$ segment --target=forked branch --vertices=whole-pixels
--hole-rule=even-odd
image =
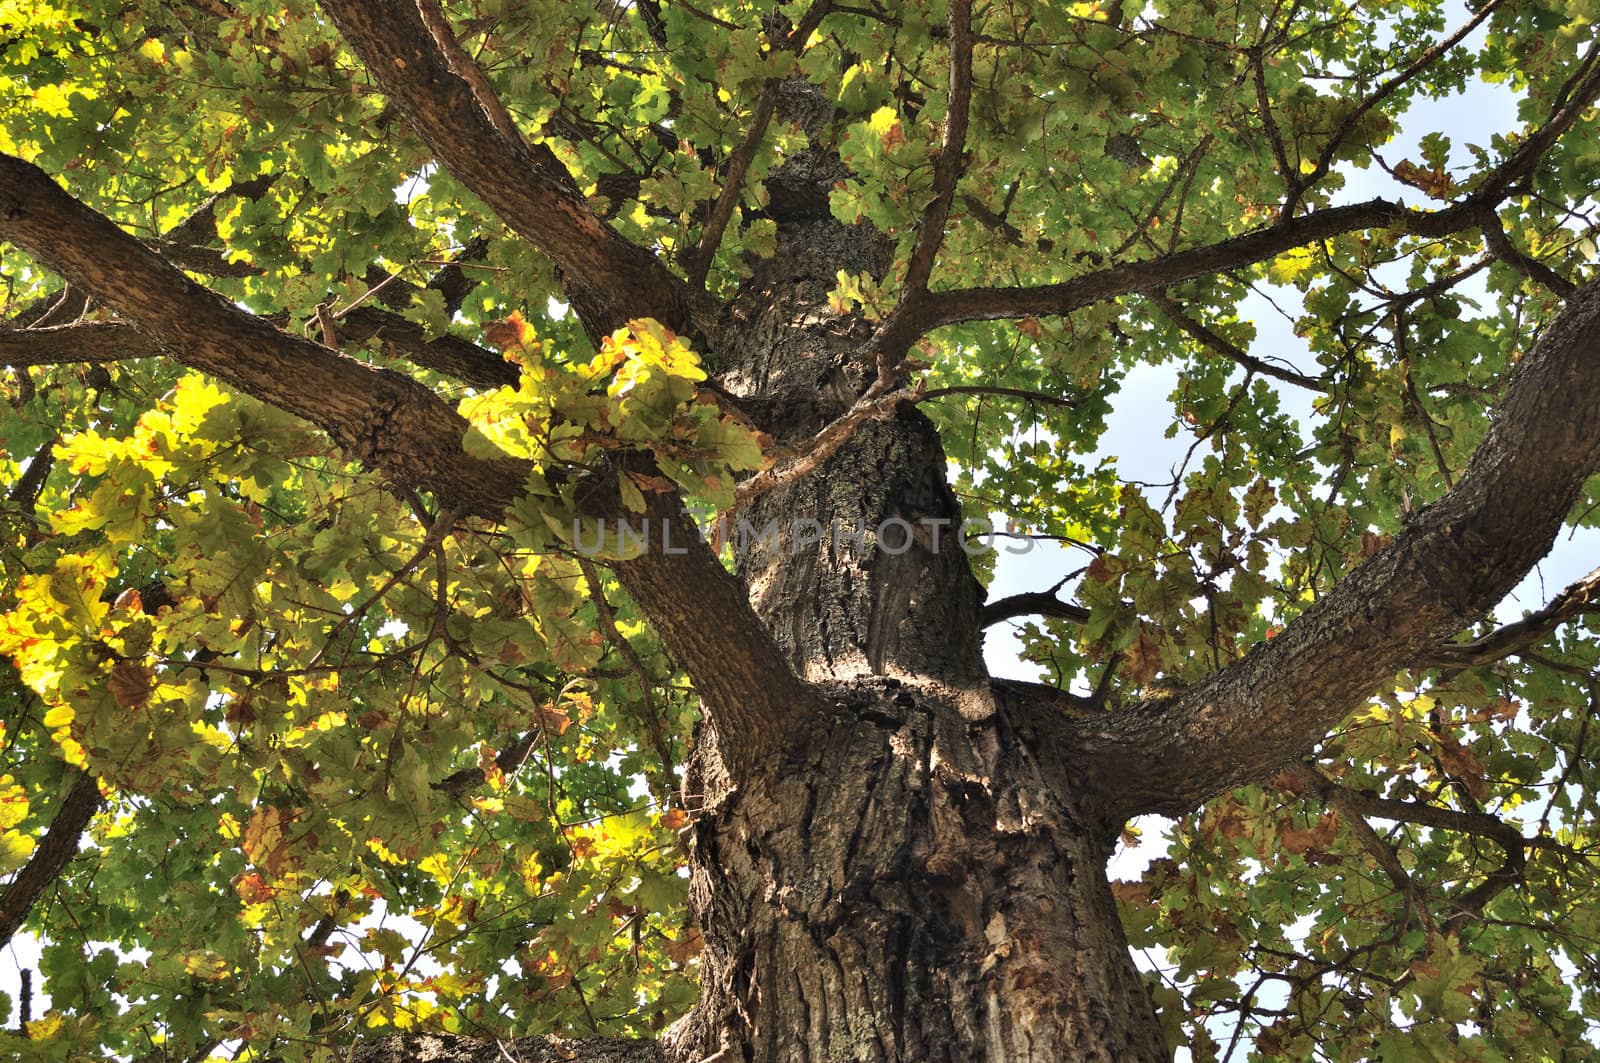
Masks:
[[[497,521],[523,489],[531,467],[524,461],[473,456],[462,449],[468,423],[436,394],[407,376],[366,365],[306,339],[284,332],[187,278],[109,220],[71,197],[42,171],[25,161],[0,153],[0,237],[13,241],[82,290],[89,291],[147,337],[157,337],[165,355],[322,427],[348,454],[402,486],[431,493],[439,504],[461,514]],[[684,514],[677,496],[655,498],[650,535],[654,548],[615,567],[619,577],[693,680],[736,772],[752,766],[794,735],[800,721],[820,706],[813,692],[799,680],[750,606],[741,584],[725,570]],[[619,501],[595,503],[590,516],[612,520],[626,518]],[[615,501],[614,491],[593,494]]]
[[[416,0],[324,0],[322,5],[371,74],[451,174],[484,200],[512,228],[545,254],[558,266],[573,306],[593,340],[609,333],[634,317],[654,317],[682,333],[703,334],[712,327],[714,309],[703,293],[694,293],[651,254],[629,242],[592,211],[558,157],[545,145],[529,145],[501,130],[503,108],[484,77],[476,87],[456,70],[425,22]]]
[[[1469,668],[1492,663],[1535,647],[1563,623],[1585,613],[1600,611],[1600,567],[1563,589],[1550,603],[1521,620],[1503,626],[1490,633],[1464,643],[1445,643],[1425,650],[1414,663],[1414,667]]]
[[[1490,611],[1549,549],[1585,482],[1600,465],[1600,283],[1577,291],[1525,360],[1496,415],[1493,427],[1453,489],[1275,637],[1171,701],[1147,703],[1078,729],[1065,743],[1133,811],[1180,811],[1234,785],[1267,776],[1308,749],[1405,667]],[[1556,608],[1570,609],[1591,592],[1582,589]]]
[[[730,154],[725,165],[720,192],[712,203],[699,241],[686,260],[690,283],[698,288],[703,286],[728,224],[743,192],[746,174],[758,151],[775,112],[783,78],[769,77],[764,82],[754,107],[749,125],[739,143]],[[783,50],[798,53],[831,10],[828,0],[817,0],[780,44]]]
[[[1439,237],[1480,225],[1485,211],[1501,203],[1568,129],[1583,116],[1600,93],[1600,50],[1590,51],[1564,88],[1561,103],[1540,128],[1532,133],[1475,190],[1447,208],[1429,213],[1381,199],[1319,210],[1216,243],[1147,260],[1110,266],[1059,283],[1020,287],[984,287],[942,290],[904,304],[891,313],[874,338],[880,359],[897,359],[917,338],[937,328],[968,321],[1055,316],[1126,295],[1158,291],[1181,282],[1266,261],[1294,248],[1358,231],[1376,229],[1423,237]]]

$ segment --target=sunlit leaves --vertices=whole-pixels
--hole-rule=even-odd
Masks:
[[[765,461],[762,436],[720,409],[714,396],[696,386],[707,378],[698,358],[683,339],[652,320],[639,320],[606,339],[598,353],[585,364],[563,365],[549,360],[525,325],[503,324],[503,346],[514,346],[525,368],[518,389],[505,388],[467,400],[461,409],[483,441],[469,437],[467,446],[490,454],[492,448],[533,459],[542,466],[529,492],[513,509],[515,527],[526,529],[529,545],[539,545],[550,532],[559,538],[606,536],[606,526],[582,513],[571,498],[575,480],[621,449],[651,452],[663,476],[638,472],[618,476],[616,489],[626,510],[642,514],[646,504],[642,492],[680,487],[688,494],[724,507],[732,501],[736,473],[761,468]],[[608,542],[598,553],[613,556],[627,545]],[[612,535],[621,534],[615,521],[611,522]]]
[[[89,767],[113,789],[113,810],[95,829],[95,857],[61,885],[126,948],[165,942],[138,976],[118,979],[127,1002],[88,997],[99,1029],[55,1022],[58,1047],[156,1035],[194,1042],[208,1029],[267,1037],[384,1026],[462,1029],[464,1000],[485,996],[485,975],[509,956],[508,931],[561,916],[566,929],[540,940],[541,993],[503,981],[496,1006],[559,1028],[601,1003],[611,1028],[647,1033],[653,1020],[635,1013],[641,991],[677,1009],[693,986],[683,969],[681,856],[631,787],[639,772],[631,680],[618,674],[589,618],[576,567],[563,555],[527,553],[490,528],[428,530],[392,496],[345,466],[302,425],[194,376],[128,423],[65,435],[55,453],[81,504],[62,510],[34,552],[34,575],[14,574],[1,640],[41,704],[32,717],[38,775],[59,757]],[[641,440],[670,435],[686,468],[759,462],[759,448],[694,397],[701,373],[686,345],[653,325],[642,325],[589,364],[564,374],[544,418],[584,417],[592,442],[565,441],[559,468],[581,471],[580,460],[632,421]],[[26,858],[36,835],[18,828],[53,795],[7,781],[3,846],[8,869]],[[79,936],[48,920],[47,978],[74,962]],[[199,981],[214,986],[211,1006],[178,1022],[160,1017]],[[617,973],[577,994],[560,988],[579,965],[609,964]],[[688,727],[692,703],[680,694],[665,700],[672,735]],[[306,954],[302,943],[324,917],[339,931]],[[518,859],[543,869],[510,889],[504,873]],[[376,909],[406,921],[404,931],[361,925]],[[635,816],[625,835],[608,834],[611,813]],[[645,638],[638,647],[663,677],[671,672]],[[527,364],[538,369],[531,335],[518,334]],[[158,892],[173,912],[148,913]]]

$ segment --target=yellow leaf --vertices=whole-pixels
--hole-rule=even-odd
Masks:
[[[12,776],[8,774],[0,777],[0,829],[10,830],[25,819],[29,808],[29,802],[25,792],[21,786],[16,784]]]

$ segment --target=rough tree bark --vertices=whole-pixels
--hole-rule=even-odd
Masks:
[[[887,406],[816,470],[748,502],[737,515],[777,537],[742,542],[735,577],[697,539],[681,557],[651,553],[616,570],[696,683],[706,716],[684,789],[694,813],[691,899],[706,941],[701,1004],[659,1044],[487,1042],[431,1038],[367,1043],[355,1059],[578,1059],[971,1061],[1158,1060],[1168,1056],[1156,1015],[1120,929],[1104,865],[1128,815],[1184,808],[1299,756],[1400,667],[1486,612],[1547,548],[1579,487],[1600,461],[1600,359],[1593,357],[1600,289],[1583,289],[1520,369],[1496,428],[1454,491],[1278,637],[1180,698],[1077,721],[1054,700],[990,682],[980,652],[982,595],[954,531],[961,521],[936,432],[912,405]],[[768,181],[779,252],[721,309],[594,217],[550,153],[504,135],[432,40],[412,3],[330,0],[324,8],[441,161],[564,270],[591,335],[648,314],[696,336],[721,388],[788,447],[799,447],[884,384],[884,371],[918,335],[956,320],[1055,313],[1267,256],[1325,234],[1376,225],[1429,233],[1476,225],[1490,193],[1430,215],[1383,203],[1322,211],[1148,267],[1119,266],[1052,288],[925,292],[938,234],[919,242],[920,283],[881,329],[827,309],[836,273],[883,269],[874,233],[834,222],[826,208],[830,163],[803,156]],[[522,483],[522,466],[467,457],[458,415],[420,385],[275,329],[200,287],[21,160],[0,157],[0,231],[115,312],[141,343],[310,419],[370,466],[464,511],[496,517]],[[1494,195],[1538,156],[1518,152]],[[674,499],[649,516],[673,521],[684,527]],[[960,157],[957,136],[940,165]]]
[[[946,482],[944,454],[930,422],[904,405],[889,420],[868,422],[813,475],[755,499],[730,532],[756,610],[799,674],[815,684],[826,703],[787,748],[737,781],[721,766],[714,742],[699,745],[686,788],[698,815],[691,895],[706,939],[700,1008],[675,1033],[680,1057],[776,1060],[1143,1060],[1165,1055],[1159,1027],[1122,935],[1103,870],[1119,825],[1053,761],[1039,760],[1028,738],[1052,710],[995,697],[981,658],[980,590],[958,536],[961,512]],[[860,357],[863,323],[827,310],[837,271],[879,272],[873,233],[832,221],[823,195],[792,177],[774,182],[795,197],[780,205],[779,248],[729,308],[739,340],[720,360],[723,385],[764,419],[781,444],[799,444],[846,410],[875,379],[876,367]]]

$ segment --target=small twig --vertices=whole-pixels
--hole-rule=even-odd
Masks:
[[[1069,409],[1075,409],[1077,404],[1074,400],[1031,390],[1010,387],[983,385],[958,385],[924,390],[916,401],[924,402],[951,395],[992,395],[1007,396]]]
[[[359,606],[342,616],[337,624],[329,632],[322,645],[307,664],[307,668],[316,668],[339,635],[360,620],[402,580],[420,564],[453,530],[455,517],[452,511],[444,508],[434,519],[427,529],[423,540],[414,554],[398,569],[394,571],[380,588]]]
[[[1258,44],[1247,52],[1256,91],[1258,112],[1278,166],[1287,188],[1284,210],[1280,212],[1280,221],[1290,217],[1289,211],[1299,198],[1303,187],[1298,167],[1289,160],[1283,137],[1271,110],[1270,96],[1265,78],[1263,47]]]
[[[1326,390],[1325,384],[1317,378],[1267,362],[1248,353],[1203,323],[1188,315],[1179,305],[1163,292],[1153,290],[1145,296],[1175,325],[1214,353],[1230,359],[1247,369],[1299,387],[1318,392]]]
[[[602,581],[593,563],[586,558],[578,556],[576,562],[590,590],[590,595],[606,637],[618,650],[631,667],[640,688],[644,709],[643,718],[654,751],[661,764],[661,776],[656,782],[664,797],[670,797],[674,791],[675,768],[652,692],[655,684],[638,653],[618,629],[614,611],[604,594]]]
[[[1433,419],[1422,402],[1411,373],[1407,336],[1407,319],[1404,309],[1397,306],[1393,314],[1394,339],[1397,359],[1402,369],[1402,380],[1406,390],[1405,400],[1422,424],[1437,468],[1448,490],[1454,488],[1454,480],[1438,438]]]
[[[1173,191],[1181,186],[1183,190],[1178,203],[1177,221],[1181,222],[1182,207],[1195,172],[1201,160],[1214,141],[1214,135],[1207,132],[1189,153],[1172,175],[1145,214],[1144,218],[1135,229],[1109,256],[1113,262],[1147,235],[1150,226]]]
[[[921,381],[914,387],[890,390],[881,376],[849,410],[817,432],[795,457],[754,475],[742,482],[736,490],[735,505],[741,505],[770,490],[799,480],[818,468],[842,446],[862,424],[869,420],[886,420],[893,416],[895,410],[901,402],[920,401],[924,394]]]
[[[331,313],[331,317],[334,322],[341,320],[352,311],[377,295],[387,287],[400,279],[405,267],[398,271],[390,274],[377,284],[370,287],[362,294],[343,307]]]

